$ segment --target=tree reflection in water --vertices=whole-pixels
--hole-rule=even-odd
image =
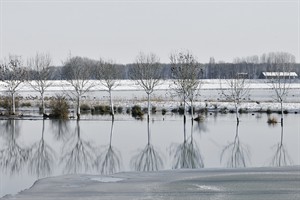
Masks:
[[[278,166],[276,167],[291,165],[293,162],[289,155],[287,150],[283,143],[283,134],[284,136],[283,123],[281,126],[281,138],[280,142],[272,147],[272,149],[275,149],[275,153],[272,158],[271,163],[272,166]]]
[[[56,140],[61,141],[59,140],[66,141],[68,139],[70,131],[69,130],[69,123],[71,123],[67,120],[59,119],[52,119],[51,122],[51,127],[53,131],[54,136]]]
[[[184,142],[178,145],[175,144],[171,146],[170,151],[171,149],[171,154],[174,158],[173,163],[173,168],[177,169],[186,168],[203,168],[204,166],[204,162],[201,154],[200,149],[195,141],[194,142],[193,135],[194,129],[193,125],[193,121],[192,120],[191,127],[191,135],[187,140],[186,131],[186,123],[184,120]]]
[[[250,152],[247,146],[241,143],[239,137],[239,123],[237,123],[236,128],[236,134],[233,142],[224,147],[221,153],[220,158],[220,160],[221,164],[223,160],[226,160],[226,163],[227,167],[232,168],[246,167],[248,163],[249,161],[250,163]]]
[[[147,125],[148,141],[144,149],[140,150],[131,160],[131,166],[137,171],[156,171],[162,168],[163,168],[163,161],[162,157],[159,152],[155,150],[154,146],[150,143],[150,138],[151,134],[150,129],[150,121],[148,117],[147,121]]]
[[[96,158],[94,165],[98,171],[102,174],[112,174],[117,172],[120,170],[121,160],[121,154],[117,149],[112,146],[112,142],[114,123],[114,119],[112,116],[110,135],[110,141],[108,146],[104,147],[104,151],[99,154]]]
[[[91,143],[86,141],[82,140],[80,132],[81,131],[80,126],[79,120],[77,120],[74,137],[70,138],[64,145],[63,150],[62,149],[63,154],[61,158],[61,163],[65,163],[64,172],[67,173],[76,173],[84,171],[88,171],[92,166],[92,163],[94,163],[94,154],[95,150],[94,147],[92,147]]]
[[[40,140],[32,145],[31,149],[31,153],[29,165],[29,170],[32,174],[36,174],[38,178],[39,177],[43,177],[48,176],[52,173],[52,169],[55,157],[56,157],[55,152],[46,142],[45,144],[44,136],[45,124],[45,120],[43,120],[42,127],[42,135]]]
[[[16,140],[17,138],[20,134],[20,130],[18,124],[19,121],[17,121],[13,119],[12,119],[7,120],[3,121],[5,122],[1,122],[1,129],[4,130],[2,134],[5,140],[4,148],[0,150],[0,167],[7,172],[11,174],[17,173],[20,172],[23,167],[27,164],[29,156],[29,149],[27,148],[23,148],[19,145],[18,145]]]

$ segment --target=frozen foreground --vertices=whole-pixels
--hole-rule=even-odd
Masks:
[[[221,169],[208,169],[186,170],[172,170],[148,173],[144,172],[132,172],[120,173],[109,176],[85,175],[68,175],[42,179],[36,182],[30,189],[23,191],[15,196],[7,196],[2,199],[47,199],[68,199],[72,200],[81,199],[120,199],[124,200],[143,199],[174,199],[183,200],[181,199],[229,200],[264,199],[281,200],[285,199],[294,200],[300,200],[300,166],[292,167],[270,168]]]

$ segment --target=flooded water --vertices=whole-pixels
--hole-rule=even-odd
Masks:
[[[123,171],[147,171],[180,168],[229,168],[300,165],[300,115],[294,114],[285,115],[284,127],[279,124],[272,126],[267,124],[268,114],[241,114],[241,121],[237,127],[234,114],[221,114],[209,113],[201,123],[196,122],[192,123],[188,115],[186,125],[183,124],[183,117],[179,115],[165,115],[157,114],[152,116],[149,123],[145,120],[136,120],[129,115],[116,115],[115,120],[111,121],[110,116],[94,116],[92,120],[70,120],[66,121],[52,120],[0,120],[0,138],[0,197],[9,194],[14,194],[30,186],[39,178],[64,174],[108,174]],[[273,115],[279,119],[281,118],[275,114]]]

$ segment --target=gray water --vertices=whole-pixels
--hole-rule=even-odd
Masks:
[[[113,173],[121,171],[147,170],[200,167],[209,168],[235,168],[273,166],[283,166],[300,165],[300,116],[296,114],[286,114],[283,128],[278,124],[271,126],[266,123],[268,116],[264,114],[242,114],[239,126],[236,125],[234,114],[218,114],[212,113],[205,116],[204,122],[194,122],[193,127],[189,116],[185,128],[182,116],[169,114],[165,116],[158,114],[152,116],[148,128],[147,120],[139,121],[128,115],[117,115],[113,124],[108,116],[101,116],[93,117],[93,120],[70,121],[46,120],[0,120],[0,127],[0,167],[0,196],[7,194],[14,194],[30,186],[39,178],[64,174],[90,174]],[[278,115],[272,115],[279,119]]]

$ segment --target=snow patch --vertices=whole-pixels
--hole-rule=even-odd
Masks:
[[[200,190],[209,191],[224,191],[220,188],[215,186],[201,185],[196,184],[195,186]]]
[[[124,180],[124,179],[112,177],[94,177],[96,178],[91,178],[91,180],[105,183],[114,182],[118,182]]]

